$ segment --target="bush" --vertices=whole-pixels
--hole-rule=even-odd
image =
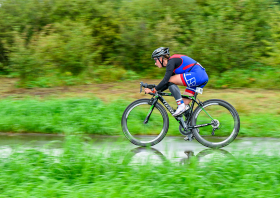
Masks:
[[[244,87],[253,88],[262,88],[275,89],[279,89],[280,77],[280,73],[277,69],[273,68],[269,68],[263,67],[264,68],[238,69],[233,69],[229,71],[227,71],[223,73],[219,76],[212,76],[212,78],[210,78],[208,86],[212,88],[240,88]]]
[[[106,79],[117,80],[126,78],[126,73],[123,69],[132,70],[143,76],[152,78],[164,74],[163,70],[159,72],[153,65],[150,55],[154,49],[160,46],[169,46],[172,54],[176,53],[185,54],[194,58],[204,66],[210,76],[227,76],[231,69],[250,70],[260,66],[279,68],[280,59],[279,54],[280,45],[278,40],[280,36],[279,25],[280,8],[273,0],[247,0],[241,1],[227,0],[223,1],[209,0],[204,1],[196,0],[187,1],[181,0],[175,0],[171,5],[168,1],[140,0],[128,1],[120,0],[116,1],[110,0],[103,1],[95,0],[48,0],[44,1],[28,0],[24,2],[9,0],[0,0],[1,5],[0,20],[0,69],[9,72],[19,71],[23,86],[26,86],[24,82],[37,81],[38,75],[44,77],[55,76],[55,79],[64,78],[64,74],[69,72],[76,78],[81,78],[85,81],[102,81]],[[108,65],[114,73],[110,76],[101,71],[105,71]],[[245,82],[244,86],[249,83]]]

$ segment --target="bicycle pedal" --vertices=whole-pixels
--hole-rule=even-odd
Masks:
[[[188,141],[189,140],[187,135],[184,139],[186,141]]]
[[[192,135],[191,137],[190,135],[188,139],[190,140],[188,141],[190,141],[194,140],[193,139]]]
[[[193,135],[191,134],[189,135],[188,135],[183,139],[186,141],[192,141],[193,139]]]

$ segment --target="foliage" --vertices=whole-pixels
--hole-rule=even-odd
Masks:
[[[275,89],[279,89],[280,78],[280,74],[279,70],[274,67],[265,67],[263,64],[258,67],[246,69],[234,69],[222,73],[221,76],[212,76],[207,87],[216,88],[246,88],[244,87],[251,88],[262,88]]]
[[[43,77],[54,82],[63,81],[62,83],[51,83],[43,86],[54,86],[66,83],[62,79],[69,75],[86,82],[99,82],[104,80],[109,81],[125,79],[128,74],[125,70],[136,71],[140,76],[152,78],[162,76],[165,70],[157,70],[153,65],[150,55],[153,50],[160,46],[169,46],[172,54],[177,53],[189,55],[198,61],[206,68],[209,75],[220,78],[233,69],[249,71],[253,68],[271,66],[279,70],[279,51],[280,47],[279,40],[280,35],[279,24],[280,7],[272,0],[246,0],[242,1],[228,0],[223,1],[209,0],[204,1],[196,0],[176,0],[171,4],[164,0],[136,0],[132,1],[124,0],[113,1],[109,0],[102,1],[98,0],[46,0],[42,1],[32,0],[21,1],[17,0],[0,0],[0,73],[18,73],[21,79],[20,86],[27,86],[39,80]],[[119,72],[116,78],[111,78],[108,72],[112,71]],[[243,83],[236,86],[244,87]],[[113,69],[108,70],[108,66]]]

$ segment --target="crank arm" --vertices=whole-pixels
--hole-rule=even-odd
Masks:
[[[188,129],[191,129],[203,127],[211,125],[211,123],[208,123],[206,124],[197,125],[193,126],[189,126]]]

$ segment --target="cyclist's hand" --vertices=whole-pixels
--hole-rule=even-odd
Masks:
[[[152,93],[151,89],[147,88],[144,89],[145,93],[145,94]]]

